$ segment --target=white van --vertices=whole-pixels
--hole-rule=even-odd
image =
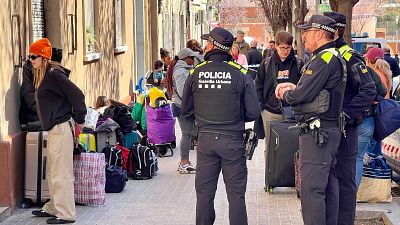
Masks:
[[[369,47],[380,47],[378,48],[388,47],[387,41],[385,39],[381,38],[366,38],[362,37],[362,38],[353,37],[352,40],[353,45],[353,49],[360,53],[362,55],[364,55]]]

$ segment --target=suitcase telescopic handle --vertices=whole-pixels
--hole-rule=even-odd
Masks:
[[[46,179],[46,175],[47,161],[47,157],[45,157],[47,156],[43,157],[43,164],[42,175],[42,179],[45,180]]]

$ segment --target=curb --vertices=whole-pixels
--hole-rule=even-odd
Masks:
[[[9,207],[0,207],[0,223],[1,223],[8,218],[8,217],[12,215],[12,211],[11,206],[7,206]]]

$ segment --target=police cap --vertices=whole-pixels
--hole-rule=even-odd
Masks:
[[[229,51],[233,44],[234,40],[234,36],[227,30],[223,28],[219,27],[215,27],[209,34],[203,34],[201,37],[201,39],[210,41],[211,42],[220,49],[225,51]]]
[[[323,15],[335,20],[336,22],[336,24],[338,28],[343,28],[343,30],[346,26],[346,16],[344,14],[336,12],[324,12]]]
[[[306,30],[312,28],[321,29],[332,33],[336,33],[336,21],[326,16],[320,15],[313,15],[307,23],[302,25],[299,25],[298,28]]]

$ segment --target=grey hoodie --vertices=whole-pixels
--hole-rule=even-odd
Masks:
[[[189,72],[193,67],[189,65],[184,61],[179,59],[173,69],[173,85],[174,89],[172,98],[172,102],[180,107],[181,105],[182,100],[183,90],[186,80],[189,75]]]

